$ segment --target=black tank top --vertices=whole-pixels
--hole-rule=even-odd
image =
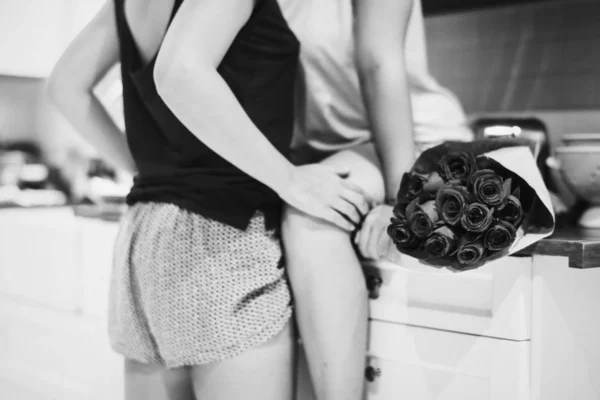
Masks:
[[[174,204],[186,210],[204,215],[240,229],[245,229],[256,211],[263,211],[270,229],[278,224],[282,202],[273,191],[229,163],[206,146],[185,127],[169,109],[157,93],[153,75],[155,58],[144,67],[125,18],[124,0],[115,0],[117,25],[120,43],[124,110],[127,141],[138,170],[133,186],[127,198],[129,205],[139,202],[161,202]],[[237,35],[217,69],[253,122],[270,142],[288,158],[293,126],[293,90],[298,61],[299,43],[286,23],[276,0],[258,0],[250,18]],[[172,20],[184,0],[175,0]]]

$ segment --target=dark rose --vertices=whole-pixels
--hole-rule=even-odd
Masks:
[[[510,223],[500,220],[489,229],[486,233],[484,237],[484,244],[487,249],[494,252],[504,250],[508,248],[514,241],[516,237],[516,230],[514,226]]]
[[[442,157],[439,163],[440,176],[446,181],[457,180],[466,181],[477,169],[475,157],[472,153],[460,152],[450,152]]]
[[[414,197],[420,194],[423,190],[424,185],[427,180],[424,176],[416,174],[410,174],[409,178],[408,187],[408,192],[409,196]]]
[[[420,194],[423,190],[424,184],[427,180],[426,176],[414,173],[404,173],[402,179],[399,190],[397,196],[397,201],[407,197],[411,200]]]
[[[407,212],[408,223],[411,231],[419,238],[426,238],[431,232],[435,223],[439,220],[439,216],[435,206],[435,200],[429,200],[422,204],[417,204],[417,208],[409,213]]]
[[[510,187],[506,190],[506,186],[510,186],[510,180],[507,180],[508,185],[505,185],[502,177],[497,174],[492,170],[488,169],[484,169],[476,172],[471,176],[470,181],[473,188],[473,192],[478,201],[490,206],[497,206],[503,203],[510,192]]]
[[[509,195],[506,200],[505,204],[496,210],[496,216],[502,220],[512,224],[513,226],[517,226],[521,221],[523,216],[523,212],[521,203],[519,199],[513,195]]]
[[[428,192],[435,192],[441,188],[444,184],[444,182],[438,172],[434,172],[430,174],[429,174],[426,181],[423,186],[423,191]]]
[[[436,198],[436,206],[441,219],[445,221],[448,225],[456,226],[459,222],[465,207],[471,200],[471,196],[467,189],[463,186],[452,184],[448,184],[439,189]]]
[[[406,222],[398,219],[393,218],[391,222],[392,222],[388,227],[387,232],[399,250],[404,250],[408,251],[417,249],[419,247],[420,243],[419,239],[412,233],[406,224]]]
[[[470,232],[481,233],[485,232],[489,227],[493,220],[493,211],[483,204],[476,202],[470,204],[465,208],[461,217],[461,224],[463,228]]]
[[[476,240],[470,240],[463,238],[459,246],[456,256],[459,263],[465,266],[470,266],[479,263],[483,257],[485,252],[484,245],[480,241]]]
[[[406,212],[407,208],[410,203],[409,199],[405,198],[406,199],[399,199],[396,203],[393,208],[393,213],[395,217],[399,219],[404,220],[406,219]]]
[[[434,230],[434,231],[425,242],[424,246],[428,255],[438,259],[449,255],[456,247],[458,241],[454,232],[446,226],[442,226]]]

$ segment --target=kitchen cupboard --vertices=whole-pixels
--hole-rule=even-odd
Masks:
[[[533,254],[527,257],[511,257],[496,261],[476,270],[454,273],[424,267],[407,257],[400,257],[395,264],[383,262],[365,263],[365,276],[370,295],[369,341],[365,369],[365,400],[565,400],[600,400],[600,320],[597,316],[600,305],[600,268],[570,269],[568,257]],[[89,218],[75,217],[69,207],[31,210],[0,210],[0,398],[26,400],[74,399],[98,400],[105,399],[122,400],[123,375],[121,358],[110,349],[106,329],[106,310],[113,245],[118,231],[118,223]],[[302,352],[297,400],[315,400]]]
[[[0,211],[0,295],[27,303],[63,311],[77,312],[81,307],[81,297],[80,238],[80,225],[69,208],[57,208],[21,209],[5,209]]]
[[[54,65],[66,47],[75,36],[92,18],[104,2],[103,0],[17,0],[0,2],[0,66],[0,75],[6,75],[37,78],[45,78],[49,75]]]
[[[423,400],[561,400],[565,399],[600,400],[600,345],[597,339],[600,334],[600,321],[597,310],[600,305],[600,268],[577,269],[569,267],[569,257],[538,255],[534,253],[531,257],[511,257],[493,262],[479,269],[458,273],[424,267],[411,258],[401,256],[392,263],[385,262],[365,263],[365,275],[370,294],[369,338],[365,374],[365,400],[391,400],[400,399]],[[302,359],[297,400],[315,400],[306,369],[306,363]]]
[[[110,349],[107,332],[106,309],[112,251],[118,225],[98,220],[76,217],[69,206],[33,209],[0,209],[0,399],[21,400],[117,400],[122,399],[123,376],[122,359]]]

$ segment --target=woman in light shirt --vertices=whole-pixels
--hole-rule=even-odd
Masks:
[[[385,231],[392,214],[392,206],[402,175],[410,167],[419,148],[414,142],[433,144],[446,140],[470,140],[472,135],[459,102],[449,91],[440,86],[428,71],[422,11],[419,0],[279,0],[284,16],[301,43],[301,76],[298,87],[296,126],[293,144],[295,163],[318,163],[349,168],[351,181],[361,187],[372,203],[372,209],[361,225],[352,230],[344,230],[289,206],[284,214],[283,235],[290,279],[295,296],[296,316],[306,352],[311,377],[319,400],[354,400],[362,397],[367,325],[367,296],[365,283],[357,251],[365,258],[377,259],[383,255],[389,244]]]

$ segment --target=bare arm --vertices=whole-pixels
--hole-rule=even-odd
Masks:
[[[412,115],[405,61],[405,39],[412,7],[413,0],[354,0],[356,9],[356,24],[357,62],[363,95],[369,115],[377,150],[383,166],[383,173],[386,186],[386,200],[394,199],[400,184],[402,174],[411,166],[414,155],[414,140]]]
[[[337,176],[341,171],[332,171],[319,165],[294,167],[263,135],[245,112],[226,83],[216,70],[235,37],[251,15],[255,3],[251,0],[188,0],[182,4],[165,37],[158,55],[154,72],[158,93],[178,119],[199,139],[207,146],[244,172],[271,188],[287,203],[309,214],[332,222],[345,229],[352,230],[352,226],[342,215],[355,222],[360,220],[359,212],[366,213],[368,207],[359,189]]]
[[[251,121],[221,76],[217,72],[217,68],[236,35],[249,18],[253,9],[254,0],[189,0],[183,3],[164,40],[157,59],[155,74],[158,92],[172,111],[193,134],[214,151],[253,177],[271,188],[281,195],[292,175],[292,164],[271,144]]]
[[[48,92],[50,96],[67,119],[78,132],[97,149],[104,159],[129,172],[135,172],[135,166],[127,145],[125,137],[107,113],[93,93],[94,86],[119,59],[119,45],[116,26],[113,0],[108,0],[99,12],[69,46],[56,65],[50,77],[48,84]]]

